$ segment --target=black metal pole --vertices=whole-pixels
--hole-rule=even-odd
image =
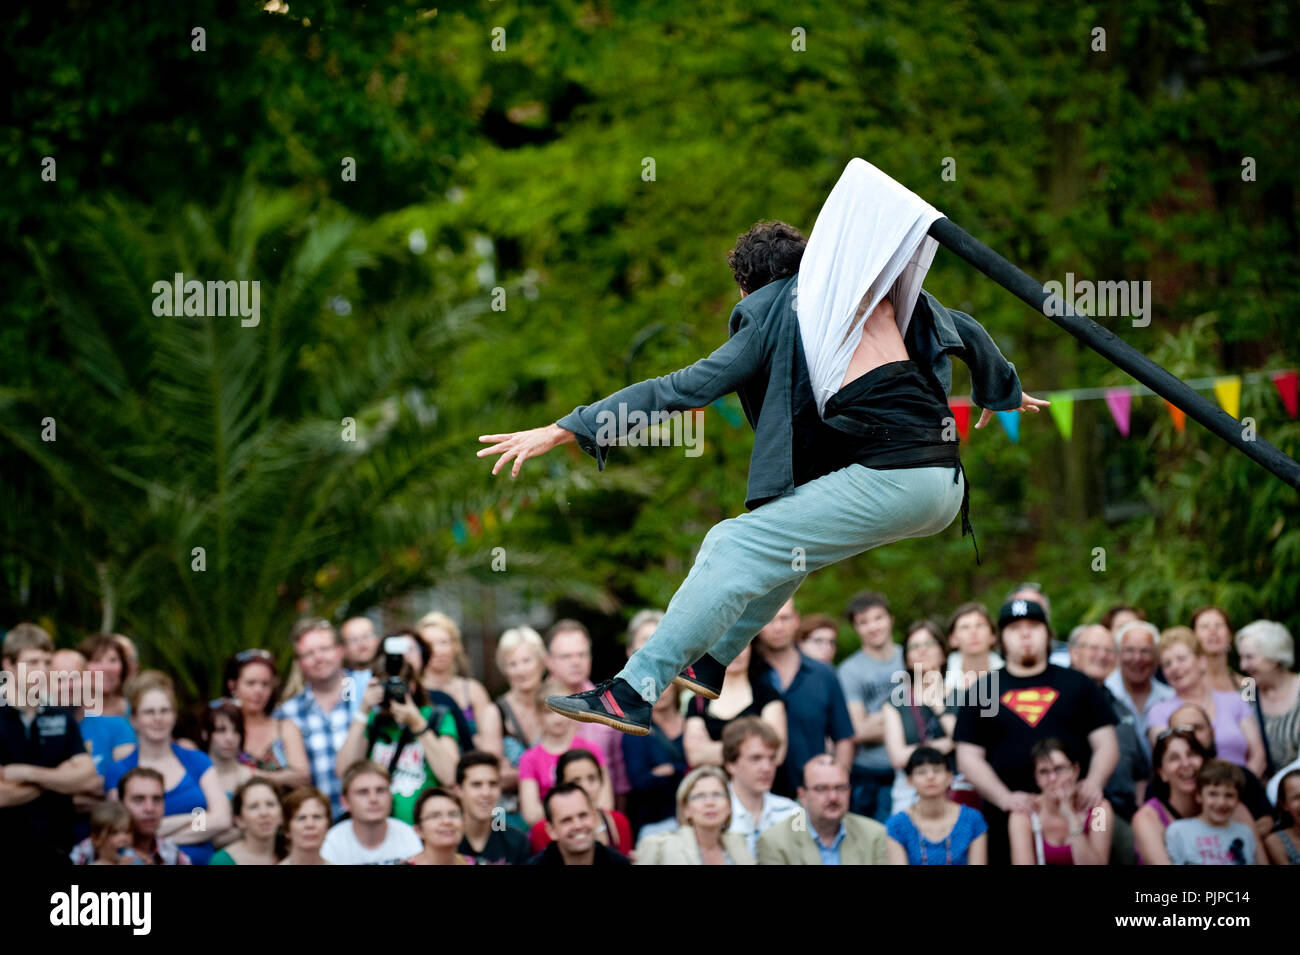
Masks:
[[[946,218],[940,218],[929,228],[929,234],[942,245],[974,266],[990,278],[1177,407],[1210,431],[1229,443],[1293,487],[1300,489],[1300,464],[1264,439],[1245,440],[1242,436],[1240,422],[1162,367],[1120,339],[1112,332],[1074,310],[1072,304],[1062,300],[1061,315],[1049,314],[1044,307],[1050,296],[1039,282]]]

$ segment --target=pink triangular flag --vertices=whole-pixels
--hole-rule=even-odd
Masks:
[[[1114,420],[1121,434],[1126,437],[1129,435],[1130,426],[1131,392],[1126,388],[1114,388],[1106,390],[1105,399]]]

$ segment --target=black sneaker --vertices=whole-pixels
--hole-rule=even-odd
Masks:
[[[605,724],[630,735],[645,736],[650,732],[652,705],[635,692],[629,684],[619,677],[597,685],[593,689],[566,696],[551,696],[546,699],[546,705],[550,710],[575,720]]]
[[[712,700],[718,699],[724,682],[726,667],[706,653],[694,664],[686,667],[674,681],[677,686],[690,690],[699,695]]]

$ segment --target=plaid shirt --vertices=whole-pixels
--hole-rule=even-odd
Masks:
[[[174,843],[169,840],[155,837],[152,865],[192,865],[192,860]],[[70,853],[70,859],[73,865],[89,865],[95,861],[95,852],[91,838],[86,838],[75,846]],[[136,864],[142,864],[143,860],[137,859]]]
[[[353,671],[345,669],[343,673],[343,691],[337,704],[327,713],[319,705],[309,686],[296,696],[283,702],[275,714],[276,718],[288,718],[296,724],[302,733],[314,786],[330,799],[333,816],[336,820],[342,813],[341,798],[341,781],[335,771],[336,757],[346,739],[352,720],[360,710],[362,697],[371,677],[370,671]]]

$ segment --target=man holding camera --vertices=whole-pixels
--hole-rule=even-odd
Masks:
[[[415,677],[419,651],[409,634],[385,637],[381,661],[386,678],[373,677],[363,694],[361,706],[337,755],[336,771],[340,777],[358,760],[370,760],[385,768],[390,775],[393,800],[392,816],[412,825],[416,800],[424,790],[453,782],[460,753],[455,718],[445,705],[430,703]]]

